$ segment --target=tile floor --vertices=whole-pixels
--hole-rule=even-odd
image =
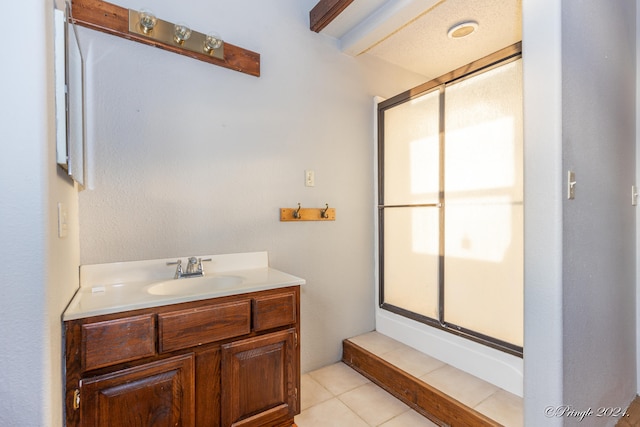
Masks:
[[[406,405],[343,363],[336,363],[301,376],[302,413],[295,418],[298,427],[367,427],[371,426],[394,427],[404,426],[427,427],[437,426],[411,409]]]
[[[365,427],[369,426],[392,427],[406,426],[431,427],[436,425],[343,363],[337,363],[303,375],[301,379],[302,413],[295,419],[298,427]],[[479,379],[374,331],[351,339],[356,344],[368,350],[410,374],[428,383],[507,427],[519,427],[523,425],[522,416],[522,399],[493,385]]]

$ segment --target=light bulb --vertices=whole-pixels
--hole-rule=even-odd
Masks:
[[[204,49],[206,53],[210,53],[216,49],[220,48],[222,46],[223,42],[221,38],[218,33],[213,32],[209,32],[206,36],[204,44]]]
[[[145,9],[141,9],[139,13],[139,22],[142,29],[143,33],[147,34],[152,31],[155,26],[157,22],[156,16],[150,11]]]
[[[175,25],[174,30],[174,41],[179,44],[185,43],[184,42],[184,41],[189,39],[191,35],[192,32],[190,28],[185,24],[180,23]]]

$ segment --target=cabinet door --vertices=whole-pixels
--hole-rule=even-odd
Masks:
[[[252,427],[280,425],[283,421],[292,420],[297,411],[297,359],[295,351],[295,328],[227,344],[222,347],[222,396],[222,427]]]
[[[193,427],[195,407],[194,402],[194,354],[187,354],[82,380],[80,391],[80,425],[84,427],[177,427]]]

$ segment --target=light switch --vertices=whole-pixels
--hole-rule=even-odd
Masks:
[[[315,174],[313,170],[305,170],[305,186],[310,187],[314,187],[315,185]]]
[[[66,238],[68,234],[68,212],[66,206],[62,203],[58,203],[58,238]]]

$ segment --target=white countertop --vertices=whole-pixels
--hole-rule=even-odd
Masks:
[[[173,279],[176,266],[166,266],[167,262],[176,261],[177,258],[88,265],[80,266],[80,287],[69,304],[63,315],[63,321],[78,319],[86,317],[211,298],[305,284],[306,280],[269,267],[267,252],[253,252],[251,253],[196,256],[203,259],[211,258],[212,262],[203,262],[206,278],[189,278]],[[191,284],[199,284],[205,281],[220,276],[224,278],[233,277],[235,282],[232,286],[224,286],[193,290]],[[181,284],[187,290],[184,294],[156,295],[149,292],[149,288],[160,283],[168,283],[179,291]],[[182,257],[184,269],[188,257]]]

